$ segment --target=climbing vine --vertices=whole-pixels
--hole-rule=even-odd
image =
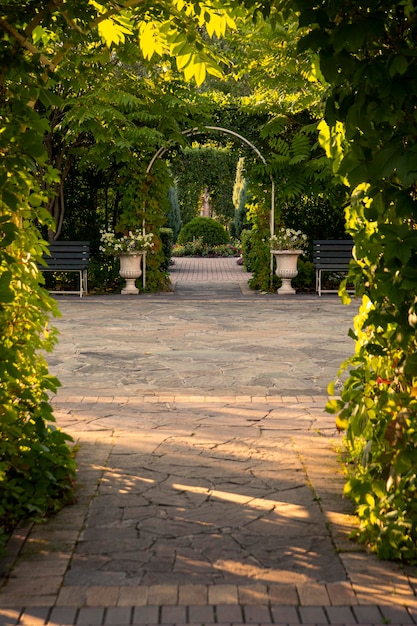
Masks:
[[[336,414],[339,428],[346,431],[346,443],[350,461],[345,493],[355,501],[360,522],[357,538],[383,557],[417,562],[417,472],[415,460],[417,456],[417,302],[415,291],[417,272],[417,181],[416,60],[417,12],[412,2],[383,1],[366,6],[359,2],[294,2],[300,13],[300,24],[310,28],[300,47],[319,50],[321,72],[331,87],[326,103],[325,122],[321,126],[321,140],[334,162],[335,169],[350,189],[351,201],[347,209],[347,231],[355,238],[354,260],[349,279],[354,281],[357,295],[362,296],[362,305],[351,334],[356,344],[355,354],[343,366],[350,370],[339,399],[330,401],[328,410]]]
[[[234,208],[232,194],[238,158],[236,151],[229,145],[224,147],[212,144],[183,148],[176,158],[171,161],[171,168],[176,181],[182,221],[184,225],[200,213],[203,193],[206,193],[211,215],[224,224],[228,224],[234,219]]]

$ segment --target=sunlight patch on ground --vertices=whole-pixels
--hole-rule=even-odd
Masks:
[[[211,497],[261,510],[268,510],[279,509],[280,516],[287,516],[292,519],[298,519],[305,520],[309,518],[309,512],[303,507],[298,505],[280,501],[263,498],[255,498],[234,493],[209,489],[202,487],[173,483],[173,488],[180,491],[186,491],[194,493],[206,494]]]

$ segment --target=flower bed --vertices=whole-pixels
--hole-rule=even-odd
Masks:
[[[176,244],[172,251],[172,256],[175,257],[191,256],[196,257],[239,257],[241,253],[241,249],[240,242],[213,246],[203,243],[202,238],[199,238],[193,241],[182,244]]]

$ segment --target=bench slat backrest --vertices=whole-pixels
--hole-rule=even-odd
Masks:
[[[90,255],[90,243],[87,241],[58,241],[49,244],[49,249],[50,255],[46,254],[43,258],[47,264],[49,269],[68,269],[66,270],[75,269],[87,269]]]
[[[328,268],[336,270],[341,269],[348,269],[349,263],[352,258],[353,240],[313,240],[313,260],[314,266],[318,269],[323,269]]]

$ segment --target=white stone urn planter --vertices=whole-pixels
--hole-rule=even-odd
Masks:
[[[142,276],[142,263],[145,263],[146,252],[137,252],[124,254],[119,256],[120,262],[120,266],[119,273],[122,278],[126,279],[126,286],[121,290],[121,294],[126,295],[137,295],[139,291],[135,284],[136,280]]]
[[[298,272],[297,265],[298,257],[302,254],[302,250],[287,249],[289,250],[271,250],[271,254],[274,255],[276,262],[276,268],[275,272],[278,277],[282,279],[282,286],[276,290],[279,295],[294,295],[296,292],[291,284],[291,280],[297,276]]]

